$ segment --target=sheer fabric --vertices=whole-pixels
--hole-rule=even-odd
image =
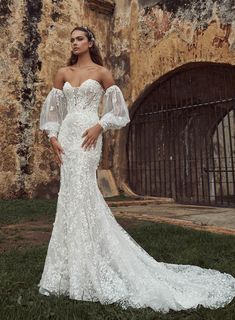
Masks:
[[[125,126],[130,121],[128,109],[125,102],[123,95],[120,89],[117,85],[111,85],[106,91],[104,95],[104,111],[99,123],[103,128],[104,133],[106,130],[110,129],[119,129]]]
[[[82,136],[86,129],[95,125],[99,121],[98,108],[104,91],[99,82],[89,79],[77,88],[66,82],[63,88],[63,93],[57,90],[50,93],[42,110],[42,117],[41,128],[51,131],[59,132],[58,140],[63,148],[60,185],[55,220],[48,248],[43,271],[39,285],[39,292],[45,295],[65,295],[72,299],[88,301],[98,301],[102,304],[118,303],[123,308],[131,307],[138,308],[149,307],[157,311],[167,312],[171,309],[180,310],[195,308],[200,305],[210,308],[219,308],[230,302],[235,296],[235,279],[232,275],[214,270],[191,265],[184,265],[159,262],[154,259],[119,225],[105,201],[98,187],[96,176],[96,170],[100,161],[102,146],[102,135],[99,135],[95,148],[86,151],[81,147],[83,140]],[[119,128],[128,122],[128,112],[121,93],[115,86],[106,91],[106,110],[100,120],[105,129]],[[64,116],[65,97],[67,104],[67,114]]]
[[[53,136],[57,137],[61,124],[67,113],[66,97],[65,96],[62,90],[53,87],[47,96],[43,104],[40,116],[40,128],[41,130],[45,130],[49,137]]]
[[[104,110],[101,118],[98,122],[102,127],[104,132],[110,129],[119,129],[125,126],[130,120],[129,116],[129,112],[122,93],[120,89],[117,85],[111,85],[106,91],[103,98]],[[61,125],[67,113],[67,103],[66,98],[63,91],[56,88],[52,88],[45,100],[42,107],[40,118],[40,129],[45,130],[49,137],[53,136],[57,137]]]

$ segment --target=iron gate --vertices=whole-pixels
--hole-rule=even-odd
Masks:
[[[229,65],[208,63],[192,63],[184,66],[168,74],[149,87],[133,106],[131,110],[131,122],[129,126],[127,149],[129,186],[137,193],[143,195],[151,195],[163,197],[173,197],[177,202],[213,205],[235,205],[235,87],[235,68]]]

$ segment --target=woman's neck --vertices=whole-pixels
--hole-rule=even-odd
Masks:
[[[93,62],[89,54],[82,54],[78,56],[78,60],[77,61],[74,65],[74,67],[79,68],[87,67],[89,65],[93,64]]]

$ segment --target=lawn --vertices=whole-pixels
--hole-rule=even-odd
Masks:
[[[186,320],[196,320],[203,319],[218,320],[235,319],[235,299],[223,309],[211,310],[200,307],[195,310],[189,310],[181,312],[170,312],[166,314],[157,313],[150,309],[133,309],[123,310],[117,305],[102,305],[98,303],[91,303],[71,300],[65,297],[46,297],[39,294],[37,284],[40,280],[47,248],[47,244],[31,246],[27,244],[27,247],[19,249],[10,249],[0,255],[0,320],[20,320],[49,319],[110,320],[114,319],[143,320],[169,320],[173,319]],[[170,263],[193,264],[208,268],[214,268],[223,272],[227,272],[235,276],[235,237],[202,232],[171,225],[146,222],[140,222],[132,224],[123,219],[117,219],[138,243],[157,260]],[[18,200],[14,201],[0,201],[0,223],[4,225],[25,222],[35,220],[42,215],[48,218],[49,223],[54,220],[55,202],[38,200]]]

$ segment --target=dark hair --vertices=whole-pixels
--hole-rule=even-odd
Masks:
[[[99,65],[103,66],[103,61],[101,56],[100,51],[95,42],[95,38],[94,34],[88,27],[78,26],[71,31],[71,35],[75,30],[79,30],[85,32],[86,38],[87,36],[88,41],[93,41],[93,43],[92,47],[89,48],[90,55],[93,62]],[[78,59],[78,55],[76,55],[72,52],[71,51],[71,55],[68,61],[67,65],[70,66],[76,63]]]

